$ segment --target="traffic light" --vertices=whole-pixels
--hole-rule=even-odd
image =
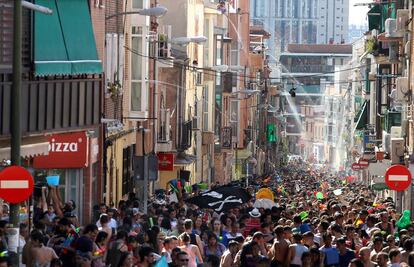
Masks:
[[[270,142],[275,142],[277,141],[276,132],[276,125],[274,124],[268,124],[267,127],[267,141]]]

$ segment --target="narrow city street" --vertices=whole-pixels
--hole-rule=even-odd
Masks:
[[[0,267],[387,267],[414,267],[414,188],[412,182],[414,167],[414,100],[413,95],[414,65],[414,5],[412,0],[0,0]]]

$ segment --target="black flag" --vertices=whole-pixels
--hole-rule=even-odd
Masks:
[[[222,186],[202,193],[198,196],[193,197],[186,200],[186,202],[197,205],[200,208],[213,209],[218,212],[225,211],[239,206],[249,201],[251,197],[248,192],[244,189],[240,187],[228,186]]]

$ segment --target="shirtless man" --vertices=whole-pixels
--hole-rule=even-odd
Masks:
[[[284,236],[284,228],[281,226],[277,226],[275,229],[276,238],[270,251],[271,251],[270,256],[272,260],[272,266],[277,267],[283,267],[288,266],[287,258],[290,242],[285,239]]]

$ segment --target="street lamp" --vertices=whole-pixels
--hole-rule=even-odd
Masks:
[[[232,93],[233,95],[240,94],[246,94],[248,95],[257,94],[261,92],[261,90],[257,90],[247,89],[246,90],[242,90],[236,91]]]
[[[169,41],[170,43],[178,45],[186,45],[190,43],[195,43],[197,44],[204,43],[207,41],[207,37],[203,36],[195,36],[193,37],[179,37],[173,38],[170,40]]]
[[[125,15],[129,15],[136,14],[145,16],[160,17],[166,14],[168,10],[166,7],[159,5],[160,6],[133,11],[121,12],[110,15],[105,18],[105,20],[108,20],[114,17]]]
[[[228,71],[233,72],[237,72],[245,70],[245,68],[244,66],[234,65],[215,65],[217,66],[212,66],[211,69],[217,72],[226,72]]]
[[[212,70],[216,72],[224,72],[228,71],[229,67],[228,65],[215,65],[217,66],[212,66],[211,69]]]
[[[49,15],[53,13],[54,12],[50,9],[46,7],[40,5],[34,4],[30,2],[26,1],[21,1],[22,8],[23,7],[30,9],[34,11],[40,12],[45,14],[49,14]]]

